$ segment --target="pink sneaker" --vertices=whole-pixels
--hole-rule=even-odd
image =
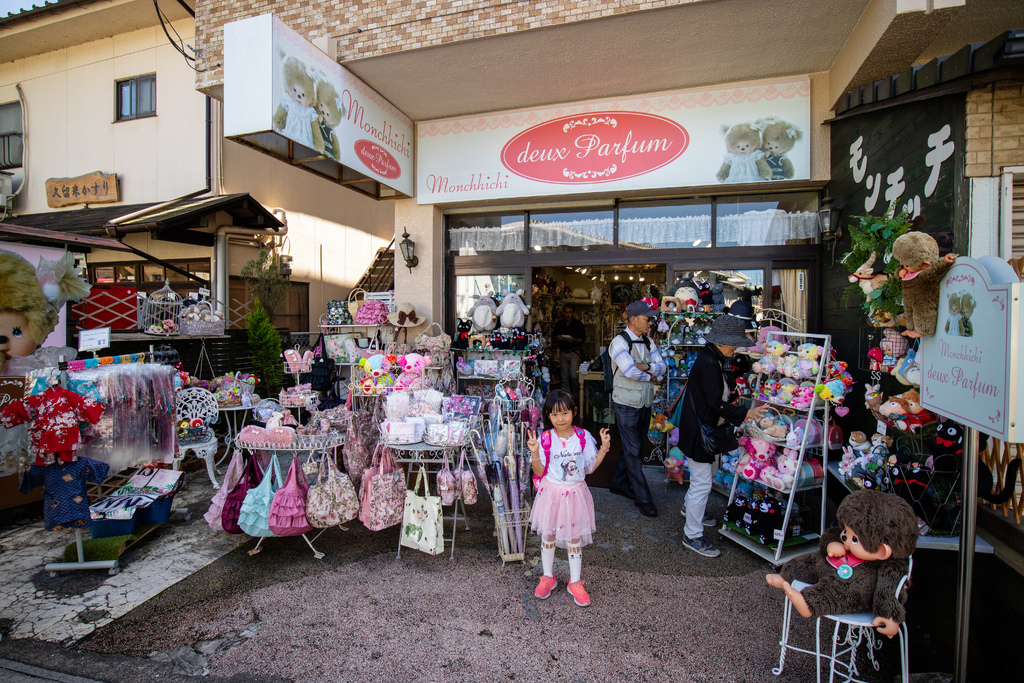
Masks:
[[[550,595],[553,589],[557,587],[557,579],[552,576],[542,575],[535,591],[535,596],[540,599],[547,599]]]
[[[572,595],[575,602],[578,606],[585,607],[590,606],[590,600],[589,596],[583,587],[585,582],[581,579],[580,581],[569,583],[566,590]]]

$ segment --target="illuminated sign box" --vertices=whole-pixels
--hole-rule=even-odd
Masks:
[[[414,134],[412,121],[375,91],[271,13],[225,24],[224,31],[224,122],[225,136],[379,199],[413,195]]]

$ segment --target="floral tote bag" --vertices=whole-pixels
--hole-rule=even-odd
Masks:
[[[444,544],[441,502],[441,497],[430,495],[425,468],[421,465],[414,487],[406,493],[402,521],[401,546],[416,549],[431,555],[436,555],[443,552]],[[425,495],[421,496],[417,493],[422,481]]]
[[[359,503],[353,486],[348,477],[337,469],[333,456],[326,453],[322,456],[318,481],[309,489],[306,504],[306,520],[315,528],[326,528],[344,523],[356,518],[359,512]]]
[[[438,323],[434,322],[421,333],[414,338],[413,346],[415,350],[439,359],[446,357],[451,348],[452,338],[444,332]],[[431,334],[436,326],[437,334]]]
[[[446,506],[451,505],[455,502],[460,487],[457,485],[457,481],[450,468],[447,450],[443,456],[443,465],[436,478],[437,486],[439,491],[442,504]]]
[[[403,470],[395,466],[389,449],[378,443],[373,462],[373,466],[364,472],[362,484],[361,508],[359,518],[369,530],[378,531],[401,523],[403,518],[404,504],[406,490]]]

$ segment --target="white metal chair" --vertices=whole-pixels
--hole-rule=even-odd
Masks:
[[[217,402],[213,394],[207,390],[199,387],[189,387],[178,392],[176,398],[176,423],[185,420],[202,419],[205,425],[210,425],[217,420],[219,411]],[[220,488],[215,475],[214,461],[219,447],[219,441],[211,427],[203,439],[197,441],[179,442],[173,469],[179,469],[181,462],[189,451],[205,461],[208,474],[215,490]]]
[[[774,675],[782,675],[787,649],[816,656],[816,681],[821,682],[821,658],[830,660],[829,683],[833,683],[839,669],[839,680],[848,683],[867,683],[855,677],[859,674],[856,662],[859,647],[863,642],[867,649],[867,657],[876,671],[880,668],[875,653],[883,644],[883,638],[872,625],[875,615],[869,612],[823,616],[815,619],[815,647],[813,651],[789,644],[789,637],[792,613],[792,603],[784,598],[783,630],[780,642],[780,654],[779,665],[771,670]],[[909,683],[909,640],[906,622],[900,624],[898,632],[901,666],[902,683]],[[821,653],[821,623],[823,619],[834,621],[831,655]],[[911,556],[907,570],[896,588],[896,597],[900,595],[906,587],[912,571],[913,561]],[[791,584],[797,591],[802,591],[810,585],[800,581],[795,581]],[[841,625],[846,627],[841,639],[840,632]]]

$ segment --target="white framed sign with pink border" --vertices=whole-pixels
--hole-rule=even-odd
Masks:
[[[959,257],[940,283],[938,313],[935,335],[922,338],[918,359],[922,369],[921,406],[1007,442],[1024,441],[1024,403],[1021,399],[1024,383],[1019,344],[1024,335],[1024,308],[1021,303],[1022,286],[1009,266],[995,257],[985,256],[977,258]]]
[[[611,191],[809,179],[810,80],[800,78],[590,101],[464,117],[424,121],[417,124],[417,199],[420,204]]]

